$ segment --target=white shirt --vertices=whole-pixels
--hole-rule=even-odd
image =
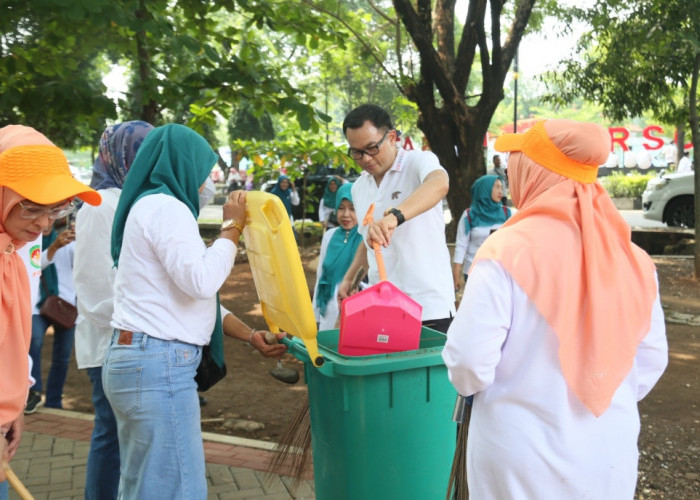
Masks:
[[[208,249],[200,238],[197,222],[186,205],[175,198],[164,194],[156,194],[143,197],[132,206],[126,222],[115,283],[114,310],[111,325],[115,328],[144,333],[163,340],[177,340],[199,346],[209,344],[216,317],[216,294],[233,268],[236,246],[229,239],[219,238]]]
[[[40,281],[42,267],[41,263],[42,249],[42,235],[35,240],[27,243],[17,250],[17,254],[19,255],[26,267],[30,286],[30,295],[32,307],[32,314],[38,314],[38,310],[35,305],[39,299]]]
[[[321,246],[316,273],[316,282],[314,287],[313,302],[313,306],[316,320],[319,324],[319,331],[334,329],[339,315],[338,299],[337,295],[338,289],[338,284],[334,289],[330,298],[326,306],[326,310],[323,315],[316,303],[316,291],[318,287],[322,272],[323,263],[326,255],[329,243],[335,231],[344,229],[337,227],[328,230],[323,236]]]
[[[326,207],[326,206],[322,197],[321,200],[319,204],[318,215],[319,213],[319,221],[322,222],[327,222],[330,215],[330,214],[334,211],[335,207]]]
[[[450,264],[450,258],[445,238],[442,205],[441,201],[430,209],[396,228],[389,247],[382,249],[388,280],[422,306],[422,321],[446,318],[454,314],[454,290]],[[427,151],[407,151],[400,148],[393,165],[385,174],[379,187],[373,177],[365,172],[357,179],[352,188],[352,196],[358,221],[362,221],[371,203],[375,203],[374,220],[382,218],[385,210],[399,205],[421,185],[427,175],[436,170],[444,170],[434,153]],[[370,284],[378,283],[379,278],[374,251],[368,247],[369,277]],[[359,231],[365,239],[368,229],[360,225]]]
[[[75,261],[73,272],[73,277],[77,295],[79,316],[75,332],[75,347],[77,364],[80,369],[102,366],[105,354],[111,339],[113,330],[110,324],[113,311],[113,289],[116,273],[110,252],[112,225],[121,190],[117,187],[99,190],[103,202],[97,206],[83,204],[76,217]]]
[[[42,235],[35,240],[27,243],[16,251],[22,260],[27,271],[30,287],[30,298],[32,306],[32,314],[38,314],[38,310],[36,310],[36,304],[39,298],[39,293],[41,268]],[[33,360],[28,353],[28,367],[29,371],[28,378],[30,388],[37,382],[31,375],[33,364]]]
[[[468,274],[473,260],[477,251],[491,233],[500,227],[504,223],[498,223],[491,226],[486,226],[470,227],[469,233],[466,232],[467,211],[465,209],[458,223],[453,260],[454,263],[463,264],[463,273]]]
[[[677,172],[687,172],[692,171],[692,162],[689,158],[688,156],[683,156],[680,160],[678,165]]]
[[[647,395],[662,374],[668,361],[668,353],[663,314],[658,296],[653,306],[650,330],[639,346],[632,368],[617,390],[607,411],[597,418],[585,408],[569,389],[562,373],[558,355],[559,340],[526,294],[498,261],[478,261],[472,270],[459,310],[448,331],[448,338],[442,354],[452,383],[461,395],[475,395],[469,428],[467,463],[470,499],[632,499],[635,491],[638,458],[637,441],[640,424],[637,402]]]
[[[48,248],[43,250],[41,256],[41,264],[43,269],[52,264],[54,265],[57,274],[58,286],[58,293],[59,297],[73,305],[76,305],[76,294],[72,276],[75,242],[70,242],[54,252],[52,260],[48,258]]]

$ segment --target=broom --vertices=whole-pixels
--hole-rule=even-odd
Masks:
[[[311,428],[309,400],[307,396],[297,410],[285,429],[274,449],[268,467],[268,473],[274,473],[293,477],[292,487],[296,488],[302,479],[307,476],[309,472],[308,467],[311,455]]]
[[[293,487],[297,486],[300,481],[307,475],[311,448],[311,429],[309,399],[308,395],[299,407],[285,429],[273,451],[273,455],[268,466],[268,472],[286,475],[290,475],[294,478]],[[361,266],[356,272],[351,283],[349,290],[356,290],[367,271]]]
[[[32,495],[23,484],[16,475],[7,462],[3,461],[3,464],[2,464],[7,480],[12,487],[23,500],[34,500],[34,497]]]
[[[458,394],[453,414],[453,421],[457,422],[458,429],[457,434],[457,442],[447,489],[446,500],[450,500],[452,498],[456,500],[466,500],[469,498],[467,482],[466,453],[468,430],[471,413],[471,398],[459,395]]]

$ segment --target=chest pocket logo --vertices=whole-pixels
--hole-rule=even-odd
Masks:
[[[396,191],[392,193],[391,198],[393,200],[394,200],[398,199],[401,193],[401,191]]]

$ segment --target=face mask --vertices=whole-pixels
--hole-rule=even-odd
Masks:
[[[216,188],[213,182],[208,176],[204,184],[204,188],[199,194],[199,204],[200,210],[207,205],[213,198],[216,192]]]

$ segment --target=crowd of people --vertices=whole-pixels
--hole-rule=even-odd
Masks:
[[[434,153],[397,148],[397,132],[386,109],[367,103],[348,112],[342,125],[350,156],[364,172],[353,184],[331,177],[318,206],[324,229],[312,302],[320,330],[337,328],[342,301],[357,291],[358,275],[372,285],[380,279],[372,245],[381,245],[388,279],[422,306],[422,325],[447,334],[443,357],[452,385],[473,404],[466,458],[471,498],[633,498],[636,480],[639,421],[637,405],[662,375],[669,357],[653,261],[631,242],[630,230],[596,178],[610,151],[610,135],[596,124],[544,119],[523,134],[505,134],[496,141],[496,150],[507,154],[506,167],[494,156],[492,169],[471,186],[471,204],[460,217],[452,256],[446,241],[442,205],[450,179]],[[87,370],[96,414],[86,473],[85,498],[207,498],[196,371],[204,356],[224,365],[222,340],[225,335],[250,343],[266,357],[281,359],[287,347],[265,339],[271,334],[254,330],[219,304],[218,292],[232,269],[245,222],[246,190],[231,190],[222,207],[223,221],[218,238],[208,247],[199,236],[197,217],[214,193],[210,175],[219,157],[202,136],[180,124],[156,127],[138,120],[108,126],[101,138],[90,187],[72,179],[64,153],[36,130],[18,125],[0,129],[0,241],[3,276],[0,334],[0,449],[4,460],[12,459],[21,438],[23,412],[32,413],[40,404],[58,408],[73,343],[79,368]],[[39,312],[42,301],[52,293],[77,306],[80,316],[74,328],[54,328],[54,348],[45,397],[42,401],[41,348],[49,323]],[[289,215],[300,197],[288,177],[280,175],[273,190]],[[57,235],[52,224],[74,211],[77,199],[85,202],[74,223]],[[8,498],[6,483],[0,483],[0,499]],[[463,297],[457,308],[454,293],[463,287]]]

